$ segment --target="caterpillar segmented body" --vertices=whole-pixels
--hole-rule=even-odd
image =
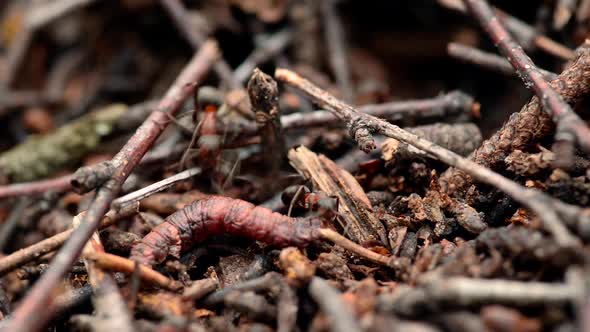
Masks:
[[[165,260],[168,255],[178,258],[181,253],[197,243],[215,235],[228,234],[249,238],[279,247],[293,246],[304,247],[320,238],[319,230],[322,225],[322,220],[316,217],[302,218],[293,218],[276,213],[263,207],[259,207],[242,200],[219,196],[212,196],[207,199],[196,201],[167,217],[164,222],[156,227],[132,248],[130,258],[141,263],[152,266]]]

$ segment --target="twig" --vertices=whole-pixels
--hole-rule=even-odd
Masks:
[[[486,52],[470,46],[458,43],[448,43],[447,50],[450,56],[465,62],[469,63],[510,76],[517,76],[517,74],[509,61],[502,57],[491,53]],[[539,70],[546,80],[550,81],[556,78],[558,74],[541,69]]]
[[[131,203],[139,201],[155,193],[160,192],[181,181],[183,181],[201,173],[201,168],[195,167],[184,171],[169,177],[165,179],[154,183],[141,189],[118,198],[114,200],[111,204],[113,208],[118,209],[127,205]]]
[[[258,132],[261,136],[264,159],[269,172],[270,178],[275,178],[278,174],[284,155],[285,146],[280,117],[280,110],[278,100],[278,89],[276,81],[270,76],[256,68],[253,73],[248,83],[248,93],[251,104],[256,116],[256,120],[258,128]]]
[[[186,99],[193,94],[196,83],[203,78],[218,57],[218,49],[214,42],[207,42],[192,59],[167,92],[156,109],[149,116],[118,154],[112,160],[116,168],[113,178],[103,185],[98,191],[85,216],[81,225],[72,235],[57,254],[50,267],[25,298],[17,309],[9,326],[11,331],[36,331],[43,327],[46,322],[44,319],[34,320],[28,318],[47,307],[50,302],[51,291],[56,286],[72,264],[77,258],[84,245],[91,235],[98,227],[101,219],[107,211],[110,204],[116,196],[125,180],[170,121],[170,117],[174,116]]]
[[[102,269],[110,271],[122,272],[128,275],[133,274],[135,267],[135,263],[132,261],[126,258],[111,254],[94,252],[95,253],[84,253],[85,258],[90,260]],[[178,282],[167,277],[154,270],[149,267],[139,264],[139,276],[143,281],[171,291],[179,291],[183,286]]]
[[[442,278],[436,277],[417,288],[401,287],[393,294],[384,294],[380,296],[380,306],[382,310],[391,310],[400,315],[414,317],[433,312],[446,311],[451,308],[467,308],[484,304],[501,303],[514,306],[557,305],[562,305],[570,303],[577,297],[580,291],[579,287],[570,283],[552,283],[528,281],[527,282],[496,279],[474,279],[463,277]]]
[[[61,247],[72,234],[75,230],[69,229],[27,247],[19,250],[7,256],[0,258],[0,276],[3,275],[12,270],[36,259]],[[116,223],[117,221],[130,216],[136,214],[138,209],[139,204],[133,206],[129,205],[123,209],[118,211],[112,210],[105,215],[101,222],[100,229],[103,229]]]
[[[329,54],[328,58],[331,69],[336,79],[337,84],[344,100],[349,101],[354,101],[354,92],[347,55],[346,42],[342,23],[338,16],[336,6],[339,0],[325,0],[320,2],[319,7],[323,16],[324,30],[324,38]]]
[[[395,258],[382,255],[365,248],[352,241],[349,240],[335,231],[325,228],[321,228],[319,231],[321,237],[337,245],[342,247],[359,256],[375,263],[386,266],[393,267],[394,262]]]
[[[124,301],[114,280],[110,274],[106,274],[101,268],[84,257],[84,264],[88,273],[89,281],[93,289],[93,302],[95,311],[95,315],[91,318],[95,323],[95,331],[110,331],[114,329],[125,331],[134,331],[132,317]],[[98,233],[94,232],[84,248],[84,256],[104,253],[104,248],[100,240]],[[84,213],[81,213],[74,217],[72,223],[75,228],[79,227],[81,218]]]
[[[285,69],[277,69],[275,73],[276,78],[304,92],[311,97],[318,103],[345,121],[351,130],[351,135],[358,141],[359,135],[358,131],[362,130],[363,135],[360,135],[363,141],[372,140],[372,132],[378,132],[386,136],[394,138],[411,145],[426,152],[433,157],[439,160],[462,170],[481,182],[494,186],[505,192],[518,202],[532,210],[542,219],[544,227],[554,236],[557,242],[566,247],[578,245],[578,240],[572,236],[563,224],[553,205],[553,199],[544,193],[531,189],[527,189],[491,170],[408,132],[394,125],[372,116],[361,113],[299,76],[295,73]]]
[[[0,186],[0,199],[4,198],[40,194],[48,191],[61,192],[66,191],[71,188],[70,182],[72,175],[70,174],[58,178],[22,183],[17,183],[4,186]]]
[[[201,48],[207,39],[201,32],[192,25],[187,12],[180,0],[161,0],[159,1],[168,13],[176,26],[187,40],[195,52]],[[235,77],[230,66],[223,58],[219,57],[213,67],[215,72],[228,88],[233,89],[237,89],[241,88],[241,84]]]
[[[354,319],[355,315],[340,297],[340,293],[325,280],[315,276],[310,283],[308,290],[311,296],[318,304],[321,309],[330,319],[330,328],[332,332],[358,332],[362,330],[357,321]]]
[[[556,140],[566,142],[572,146],[567,150],[571,154],[565,157],[563,151],[554,151],[562,157],[572,159],[574,140],[586,153],[590,154],[590,130],[583,121],[551,86],[545,79],[533,62],[513,39],[494,14],[493,10],[485,0],[463,0],[468,9],[474,15],[493,41],[519,74],[528,88],[532,86],[538,98],[542,101],[543,108],[553,119],[557,125]]]
[[[496,14],[514,35],[523,46],[528,50],[532,50],[535,46],[544,50],[548,53],[568,61],[576,57],[574,51],[561,44],[554,41],[546,36],[538,34],[535,28],[520,20],[496,8],[493,8]],[[439,4],[445,7],[456,10],[463,13],[467,13],[467,8],[463,5],[462,0],[438,0]]]
[[[374,104],[359,106],[358,111],[390,121],[400,122],[406,119],[423,119],[442,118],[465,114],[478,118],[480,105],[470,96],[460,91],[453,91],[433,98],[400,101],[396,101],[380,104]],[[284,130],[291,130],[303,128],[332,126],[341,125],[337,117],[328,111],[319,110],[314,112],[304,113],[300,112],[281,116],[280,121]],[[240,124],[236,129],[228,128],[231,133],[246,136],[254,136],[257,132],[257,128],[255,124],[247,122]]]
[[[437,279],[436,281],[427,283],[426,287],[428,292],[436,299],[440,301],[452,301],[466,306],[479,303],[505,303],[515,305],[527,305],[537,303],[562,303],[570,301],[577,296],[577,290],[568,284],[555,284],[529,281],[525,282],[505,280],[493,280],[475,279],[459,277],[444,279]]]
[[[235,69],[234,74],[235,79],[240,82],[246,81],[250,76],[253,70],[260,64],[270,59],[281,52],[284,48],[292,42],[293,34],[290,30],[286,29],[275,33],[260,43],[244,61]]]
[[[483,142],[482,146],[473,153],[470,159],[479,164],[492,169],[500,169],[504,167],[504,160],[513,150],[525,150],[532,145],[538,143],[554,131],[554,124],[550,117],[543,111],[541,103],[537,97],[533,97],[519,112],[512,114],[503,126],[490,138]],[[551,82],[551,86],[569,103],[575,104],[590,92],[590,44],[586,43],[577,49],[578,58],[559,75],[556,79]],[[464,198],[467,190],[473,182],[472,178],[464,172],[455,168],[450,168],[439,177],[441,184],[446,191],[455,195]]]

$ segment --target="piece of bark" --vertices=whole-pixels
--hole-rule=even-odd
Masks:
[[[292,166],[306,179],[311,179],[315,187],[329,195],[337,198],[339,202],[338,212],[342,215],[337,220],[347,236],[352,240],[358,243],[366,243],[370,241],[377,241],[387,245],[387,239],[385,228],[374,214],[369,200],[361,187],[351,174],[341,168],[325,156],[317,154],[302,146],[289,150],[288,157]]]

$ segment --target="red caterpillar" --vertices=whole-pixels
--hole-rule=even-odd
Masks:
[[[182,252],[189,248],[195,243],[202,241],[211,236],[223,234],[229,234],[246,237],[280,247],[291,246],[304,247],[320,238],[321,219],[316,217],[304,218],[291,218],[262,207],[257,207],[252,204],[242,200],[218,196],[212,196],[207,199],[196,201],[167,217],[164,222],[156,227],[132,248],[130,258],[141,263],[152,266],[165,260],[168,254],[178,258]]]

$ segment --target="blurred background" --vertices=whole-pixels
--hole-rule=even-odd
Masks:
[[[0,150],[24,140],[29,134],[42,132],[79,116],[94,107],[112,102],[134,103],[161,95],[193,51],[165,10],[154,0],[131,0],[109,1],[73,0],[46,1],[5,0],[1,2],[0,49],[1,84],[0,89]],[[458,61],[447,54],[447,43],[458,42],[495,53],[495,49],[470,18],[434,0],[392,1],[361,1],[341,0],[337,7],[344,24],[351,73],[356,91],[355,104],[430,97],[449,90],[460,89],[473,95],[482,104],[480,125],[486,137],[505,120],[509,114],[518,110],[531,95],[518,79]],[[283,52],[260,65],[269,74],[277,64],[295,67],[307,66],[310,70],[325,76],[327,82],[333,81],[327,59],[321,14],[300,9],[306,1],[268,0],[209,0],[205,1],[183,1],[190,11],[192,28],[204,36],[213,36],[218,41],[224,57],[232,68],[237,68],[264,38],[288,28],[292,35]],[[566,22],[555,28],[554,8],[560,1],[493,1],[494,5],[534,27],[536,32],[547,36],[569,48],[575,48],[587,35],[588,22],[573,11]],[[559,72],[565,61],[534,46],[528,51],[534,61],[543,68]],[[211,83],[215,83],[215,75],[210,75]]]

